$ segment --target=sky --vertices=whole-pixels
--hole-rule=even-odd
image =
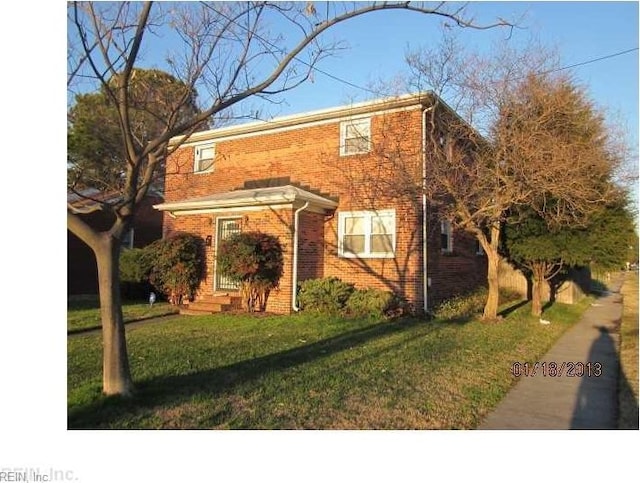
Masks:
[[[211,432],[66,432],[66,303],[64,276],[65,225],[62,207],[64,166],[66,159],[66,87],[61,86],[65,70],[66,1],[42,2],[11,2],[2,8],[7,25],[2,29],[5,132],[3,188],[0,192],[5,236],[2,240],[5,289],[3,320],[0,326],[1,410],[0,469],[27,465],[75,471],[81,481],[195,481],[225,479],[232,481],[267,480],[276,473],[281,481],[322,481],[328,470],[332,480],[423,481],[435,476],[464,479],[487,473],[495,481],[548,481],[556,481],[563,477],[572,481],[623,477],[626,464],[635,461],[629,456],[618,456],[619,448],[631,447],[630,434],[598,433],[597,440],[589,433],[554,432],[552,441],[548,432],[485,433],[463,432],[350,432],[337,435],[331,432]],[[588,62],[638,47],[638,2],[471,2],[468,9],[480,23],[500,17],[520,20],[510,39],[514,44],[525,43],[531,34],[538,37],[543,44],[558,48],[564,66]],[[437,43],[441,21],[403,12],[384,12],[352,20],[328,33],[329,37],[346,41],[348,48],[318,65],[322,70],[363,88],[406,72],[404,52]],[[600,107],[624,120],[634,147],[638,145],[638,50],[596,61],[569,70]],[[246,104],[263,108],[266,116],[292,114],[371,99],[371,93],[316,73],[312,81],[283,96],[281,105]],[[465,43],[488,50],[492,42],[505,36],[504,31],[466,31],[461,35]],[[106,449],[113,451],[119,465],[105,465],[101,457]]]
[[[464,16],[479,25],[491,24],[499,18],[515,23],[516,28],[474,29],[454,29],[464,47],[490,54],[500,42],[515,48],[522,47],[535,38],[539,44],[558,53],[560,66],[579,84],[612,124],[623,126],[629,144],[634,147],[635,171],[637,166],[639,122],[638,109],[639,101],[639,62],[638,2],[472,2],[467,6]],[[380,96],[369,91],[383,83],[393,83],[395,78],[410,79],[410,74],[405,59],[406,53],[437,45],[442,36],[443,23],[453,23],[445,18],[398,10],[370,13],[337,25],[323,35],[320,40],[328,42],[337,41],[344,47],[319,63],[311,80],[277,97],[278,103],[262,101],[254,97],[240,103],[233,109],[239,114],[260,112],[259,118],[267,120],[279,116],[299,113],[373,99]],[[154,47],[146,51],[147,64],[163,68],[164,51],[174,48],[168,36],[166,42],[154,41]],[[287,47],[293,45],[294,31],[285,28],[283,23],[274,22],[271,26],[271,33],[283,33]],[[316,2],[318,13],[324,12],[324,3]],[[638,191],[634,189],[632,194],[637,203]],[[303,71],[306,66],[298,64]]]
[[[476,48],[490,50],[492,44],[510,35],[509,43],[516,46],[523,45],[532,37],[538,38],[542,44],[559,51],[562,66],[569,66],[589,61],[638,47],[638,2],[471,2],[467,11],[480,23],[489,23],[499,17],[517,21],[518,27],[512,30],[503,29],[479,30],[468,29],[461,33],[462,42]],[[355,19],[336,28],[331,35],[345,40],[350,48],[340,51],[335,57],[326,59],[319,65],[320,69],[356,85],[366,88],[379,79],[389,79],[408,71],[404,60],[405,52],[438,43],[442,19],[429,19],[411,12],[398,11],[375,13]],[[607,111],[623,117],[628,122],[630,132],[638,133],[638,50],[569,69],[578,83],[583,84],[595,102]],[[273,110],[275,114],[290,114],[371,98],[369,92],[329,78],[318,72],[314,77],[314,82],[303,85],[286,95],[285,104]]]

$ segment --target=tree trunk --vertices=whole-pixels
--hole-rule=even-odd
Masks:
[[[531,314],[539,318],[542,314],[542,290],[545,279],[546,268],[544,262],[534,262],[532,268],[532,305]]]
[[[497,318],[497,315],[499,303],[499,257],[498,252],[494,253],[486,252],[488,264],[487,271],[488,295],[483,314],[483,319],[488,320],[493,320]]]
[[[133,384],[130,372],[126,344],[125,332],[120,297],[119,268],[118,263],[120,251],[120,242],[105,232],[100,238],[98,243],[94,250],[97,260],[103,340],[103,392],[108,395],[118,395],[129,396],[133,390]]]
[[[486,253],[488,265],[487,270],[488,295],[483,314],[483,320],[493,320],[497,319],[499,303],[499,264],[500,258],[498,250],[500,239],[500,223],[495,223],[491,228],[491,238],[489,242],[480,240]]]

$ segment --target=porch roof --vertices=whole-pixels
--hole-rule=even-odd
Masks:
[[[268,206],[309,202],[309,207],[317,210],[328,211],[335,210],[339,204],[335,201],[307,191],[292,185],[240,190],[215,194],[154,205],[155,210],[167,211],[173,214],[193,214],[213,210]]]

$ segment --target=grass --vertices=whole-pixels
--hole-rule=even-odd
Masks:
[[[68,303],[67,322],[67,331],[71,332],[101,327],[101,322],[99,304],[97,301],[77,301]],[[134,302],[125,302],[123,305],[123,315],[125,323],[165,315],[174,314],[178,312],[177,308],[165,302],[157,303],[151,308],[148,303]]]
[[[621,374],[619,388],[619,418],[618,425],[620,429],[639,429],[638,419],[639,415],[638,406],[639,395],[638,380],[639,375],[638,370],[639,359],[638,354],[639,350],[638,341],[639,328],[638,295],[639,286],[638,279],[638,272],[627,272],[621,292],[623,296],[623,314],[620,329],[620,354]]]
[[[68,338],[68,428],[239,428],[406,429],[475,428],[517,380],[509,373],[513,361],[534,361],[544,354],[556,339],[577,320],[590,301],[586,300],[576,306],[554,305],[544,315],[555,322],[545,327],[529,315],[530,305],[520,306],[499,323],[429,321],[412,318],[384,321],[368,319],[348,320],[307,315],[259,317],[239,315],[191,316],[127,329],[129,357],[137,391],[132,399],[101,396],[101,338],[89,333]]]

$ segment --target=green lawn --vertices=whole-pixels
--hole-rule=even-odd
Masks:
[[[301,314],[293,316],[264,316],[226,315],[186,317],[127,329],[130,362],[138,393],[131,400],[101,396],[101,336],[82,334],[68,339],[68,427],[73,428],[410,428],[474,428],[500,400],[515,381],[509,370],[514,361],[536,361],[575,320],[591,301],[587,299],[577,306],[554,305],[544,315],[554,323],[547,326],[529,316],[529,304],[514,311],[501,323],[424,321],[410,317],[394,321],[346,320]]]
[[[83,301],[81,302],[69,302],[67,314],[67,331],[74,331],[101,326],[100,312],[98,302],[90,301]],[[177,308],[165,302],[155,303],[151,309],[148,303],[132,302],[125,302],[123,305],[123,316],[125,322],[129,322],[148,318],[177,313]]]
[[[639,395],[638,380],[639,347],[638,345],[639,323],[638,300],[639,283],[637,270],[625,273],[625,280],[621,292],[623,296],[623,313],[620,330],[620,352],[621,374],[619,388],[619,429],[639,429],[638,418],[639,413],[638,406]]]

